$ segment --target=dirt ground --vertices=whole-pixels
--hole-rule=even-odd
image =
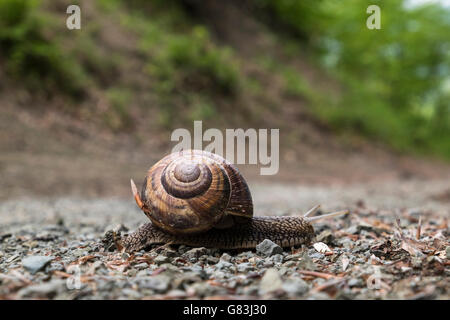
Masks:
[[[159,247],[129,255],[103,246],[105,232],[112,229],[130,232],[147,221],[133,201],[129,185],[130,177],[140,184],[148,168],[171,149],[156,139],[142,143],[136,143],[136,137],[111,135],[83,125],[79,126],[72,119],[51,111],[40,114],[32,111],[5,108],[0,117],[1,128],[0,135],[0,299],[273,299],[448,299],[449,254],[448,221],[450,214],[450,171],[448,165],[435,161],[396,155],[381,148],[362,144],[357,148],[323,143],[316,145],[305,143],[295,153],[281,148],[280,173],[274,177],[260,177],[258,168],[240,167],[252,193],[256,215],[297,215],[317,204],[322,204],[322,212],[343,209],[351,210],[350,217],[328,220],[315,225],[316,237],[314,245],[271,252],[254,250],[242,252],[217,250],[213,248]],[[319,252],[317,248],[327,245],[325,252]],[[80,273],[80,278],[73,278],[73,271]],[[73,283],[78,279],[81,286],[74,288]],[[422,234],[417,238],[419,223]]]
[[[130,232],[147,221],[133,201],[129,185],[130,177],[140,184],[147,169],[170,149],[154,139],[145,143],[136,143],[136,137],[115,136],[84,126],[77,127],[76,122],[58,113],[48,112],[43,114],[11,108],[1,113],[0,152],[0,299],[284,299],[448,299],[449,254],[448,221],[450,214],[450,171],[448,165],[435,161],[396,155],[381,148],[365,145],[355,148],[325,144],[299,146],[300,153],[281,149],[280,173],[274,177],[260,177],[258,167],[240,167],[252,193],[256,215],[297,215],[317,204],[322,204],[322,212],[344,209],[350,209],[350,216],[321,222],[315,225],[316,240],[313,245],[267,253],[256,250],[241,252],[181,246],[152,248],[129,255],[104,246],[105,232],[112,229]],[[329,251],[319,252],[317,248],[324,245]],[[74,269],[81,277],[74,278]],[[417,239],[419,224],[422,232]],[[72,287],[79,280],[80,287]]]

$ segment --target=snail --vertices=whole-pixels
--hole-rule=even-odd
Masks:
[[[133,195],[138,206],[152,222],[140,227],[134,232],[120,240],[120,245],[125,251],[132,252],[142,249],[152,244],[161,244],[165,243],[218,248],[223,249],[236,249],[253,248],[267,238],[283,247],[291,247],[310,243],[314,235],[314,229],[311,223],[322,218],[346,214],[347,210],[314,217],[310,216],[318,210],[319,205],[314,207],[302,216],[271,216],[263,217],[253,216],[253,204],[251,194],[246,182],[235,166],[220,156],[209,152],[197,150],[184,150],[166,156],[150,168],[145,178],[140,195],[132,179],[131,184]]]

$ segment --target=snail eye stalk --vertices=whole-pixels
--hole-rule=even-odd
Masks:
[[[133,180],[131,178],[130,183],[131,181],[131,187],[134,198],[136,202],[136,203],[141,210],[144,210],[144,204],[141,199],[137,191],[137,188]]]
[[[341,210],[343,211],[339,211],[331,213],[318,216],[312,217],[306,217],[305,219],[309,222],[314,222],[323,219],[334,217],[342,215],[350,214],[348,213],[351,211],[347,210]]]

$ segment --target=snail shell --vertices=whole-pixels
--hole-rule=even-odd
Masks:
[[[240,220],[232,217],[242,217],[246,220],[252,218],[253,214],[252,198],[247,183],[235,167],[222,157],[205,151],[195,150],[185,150],[168,155],[151,167],[147,173],[141,192],[142,209],[154,225],[171,234],[178,235],[200,233],[215,227],[222,228],[228,227]]]

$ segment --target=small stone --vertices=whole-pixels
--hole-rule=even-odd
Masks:
[[[4,262],[9,263],[13,261],[19,257],[19,255],[15,254],[11,256],[7,259],[6,260],[6,261]]]
[[[411,264],[413,268],[417,268],[418,269],[422,267],[422,259],[419,257],[411,257]]]
[[[283,262],[283,256],[280,254],[276,254],[266,259],[268,261],[270,261],[274,263],[274,264],[278,264]]]
[[[234,268],[234,265],[232,263],[222,260],[221,260],[215,265],[218,270],[230,270]]]
[[[125,288],[126,289],[122,289],[122,293],[126,296],[133,299],[137,299],[141,298],[141,294],[138,292],[134,290]]]
[[[316,238],[318,242],[323,242],[329,244],[330,244],[333,242],[334,238],[334,236],[331,230],[327,229],[327,230],[322,231]]]
[[[268,268],[270,268],[274,266],[274,263],[271,261],[263,261],[263,262],[262,266]]]
[[[261,255],[267,257],[269,257],[275,254],[281,254],[284,250],[279,246],[270,240],[266,239],[260,243],[256,246],[256,251]]]
[[[295,253],[297,254],[288,255],[285,257],[284,258],[285,261],[291,261],[289,260],[297,261],[301,258],[303,253]]]
[[[189,286],[186,290],[187,293],[192,295],[194,294],[201,297],[207,296],[218,295],[223,295],[227,293],[227,292],[226,288],[218,286],[214,286],[206,282],[198,282]]]
[[[297,262],[295,261],[289,261],[285,262],[282,266],[288,268],[292,268],[296,266],[297,264]]]
[[[279,275],[283,276],[289,273],[292,273],[290,269],[286,267],[282,266],[278,269],[278,271]]]
[[[217,270],[212,273],[212,278],[217,279],[223,279],[227,278],[227,273],[226,273],[222,271]]]
[[[172,287],[181,289],[193,283],[200,282],[202,281],[202,278],[197,274],[193,272],[187,272],[175,278],[172,282]]]
[[[142,262],[144,263],[141,263],[134,265],[134,269],[135,268],[139,270],[145,269],[148,268],[148,264],[146,262]]]
[[[450,246],[447,246],[446,249],[446,258],[449,259],[450,259]]]
[[[263,277],[260,282],[259,287],[259,292],[260,294],[264,294],[278,290],[282,288],[283,283],[279,275],[277,270],[275,268],[271,268],[266,270]]]
[[[170,259],[167,257],[162,255],[158,255],[153,261],[158,265],[159,265],[170,262]]]
[[[299,278],[294,278],[288,280],[283,283],[282,288],[289,296],[300,296],[308,292],[309,291],[309,287],[307,283],[303,280]]]
[[[332,251],[325,243],[321,242],[317,242],[312,245],[317,252],[322,253],[332,252]]]
[[[135,269],[131,269],[126,272],[126,273],[128,277],[135,277],[138,271]]]
[[[6,239],[12,236],[12,234],[10,233],[4,233],[0,235],[0,242],[1,242]]]
[[[306,299],[309,300],[330,300],[330,299],[329,295],[323,292],[316,292],[312,294]]]
[[[364,286],[364,282],[360,279],[358,278],[353,278],[348,281],[348,286],[351,287],[360,287]]]
[[[244,287],[240,290],[242,290],[242,294],[245,295],[250,296],[254,296],[258,294],[258,291],[259,289],[257,285],[251,285]]]
[[[240,258],[249,258],[253,256],[254,256],[253,252],[249,251],[244,251],[246,252],[242,252],[237,255]]]
[[[345,232],[350,234],[354,234],[358,233],[359,230],[357,226],[355,225],[353,225],[351,226],[345,230]]]
[[[308,254],[307,252],[304,252],[299,262],[298,261],[298,266],[300,269],[307,270],[312,270],[312,271],[316,269],[316,265],[312,260]]]
[[[208,256],[208,258],[206,260],[207,263],[210,264],[217,264],[219,262],[219,258],[211,256]]]
[[[54,257],[46,256],[28,256],[22,260],[22,264],[24,268],[28,271],[33,274],[41,270],[49,263],[54,259]]]
[[[62,280],[58,279],[53,281],[29,286],[22,289],[18,292],[18,297],[37,297],[54,298],[58,294],[62,292],[67,289],[66,284],[66,280]]]
[[[184,253],[183,256],[190,260],[196,260],[207,253],[207,249],[205,247],[201,247],[199,248],[194,248]]]
[[[176,266],[170,263],[165,263],[159,266],[159,268],[161,268],[165,270],[165,273],[168,273],[175,274],[180,272],[180,269]]]
[[[343,256],[341,260],[342,267],[342,271],[344,271],[345,272],[348,266],[350,261],[347,257]]]
[[[225,262],[230,262],[232,258],[231,257],[229,254],[225,253],[220,257],[220,260],[227,261]]]
[[[169,290],[171,291],[167,292],[166,296],[169,297],[176,299],[181,299],[186,297],[186,293],[182,290],[176,289],[172,290]]]
[[[56,263],[54,263],[52,262],[49,267],[47,271],[49,272],[56,271],[64,271],[65,269],[64,265],[63,264],[58,262]]]
[[[171,280],[171,278],[167,276],[163,275],[155,275],[157,276],[148,277],[139,283],[142,288],[151,289],[157,292],[162,293],[168,290]]]
[[[164,249],[160,251],[160,254],[171,258],[178,256],[178,252],[170,248],[166,248],[168,247],[164,248]]]
[[[241,263],[237,265],[237,271],[241,272],[245,272],[250,271],[255,269],[253,265],[250,263]]]
[[[321,253],[315,252],[316,253],[311,253],[313,254],[309,255],[310,258],[315,259],[323,260],[325,257],[325,255]]]
[[[73,249],[72,255],[76,257],[83,257],[88,255],[89,254],[88,251],[87,251],[83,249],[75,249],[74,251]]]

